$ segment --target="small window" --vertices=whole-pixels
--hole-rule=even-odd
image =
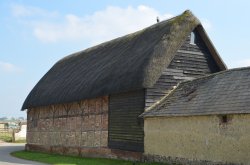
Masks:
[[[220,123],[220,125],[227,125],[230,121],[231,123],[232,117],[228,115],[227,115],[219,115]]]
[[[194,32],[191,32],[190,40],[190,44],[195,44],[195,37],[196,37]]]
[[[228,116],[226,115],[222,115],[221,118],[221,123],[227,123],[228,121]]]

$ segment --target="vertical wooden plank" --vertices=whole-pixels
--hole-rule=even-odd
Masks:
[[[115,94],[110,95],[109,112],[109,129],[108,144],[109,148],[126,150],[144,152],[144,146],[143,144],[144,140],[144,136],[143,123],[138,118],[139,115],[144,112],[145,91],[143,90],[130,91],[130,92]]]

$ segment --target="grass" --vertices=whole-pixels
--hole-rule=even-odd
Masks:
[[[111,159],[97,158],[86,158],[71,156],[67,156],[55,154],[50,154],[37,152],[23,151],[18,151],[11,153],[11,155],[16,157],[28,160],[36,161],[49,164],[56,165],[164,165],[160,163],[145,163],[135,162],[120,160]]]
[[[0,133],[0,140],[1,140],[5,142],[12,142],[12,135],[7,133]]]
[[[12,140],[12,133],[8,133],[4,132],[6,133],[0,133],[0,140],[5,141],[3,142],[7,142],[20,143],[26,143],[26,140],[17,140],[14,142]]]

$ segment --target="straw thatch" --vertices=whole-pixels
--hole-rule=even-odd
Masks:
[[[205,36],[206,42],[212,54],[216,60],[219,66],[225,69],[224,65],[210,41],[207,37],[198,19],[189,11],[185,11],[183,14],[168,20],[160,22],[142,30],[110,41],[71,55],[64,58],[55,64],[44,76],[37,84],[29,94],[24,103],[22,109],[33,107],[77,101],[84,99],[116,93],[124,91],[133,90],[151,87],[157,81],[165,67],[167,67],[173,58],[176,52],[194,28],[199,28],[203,36]]]

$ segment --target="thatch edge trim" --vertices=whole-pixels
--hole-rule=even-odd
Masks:
[[[152,87],[154,85],[161,75],[165,68],[169,66],[175,55],[175,54],[185,41],[185,39],[196,27],[200,26],[202,27],[200,20],[192,14],[192,12],[188,10],[185,11],[185,12],[180,15],[171,19],[169,21],[174,21],[168,34],[163,36],[161,42],[155,46],[153,54],[148,62],[145,69],[144,70],[144,79],[143,84],[144,88]],[[176,19],[178,17],[177,21]],[[154,81],[151,80],[154,79]],[[176,41],[178,42],[173,42]]]

